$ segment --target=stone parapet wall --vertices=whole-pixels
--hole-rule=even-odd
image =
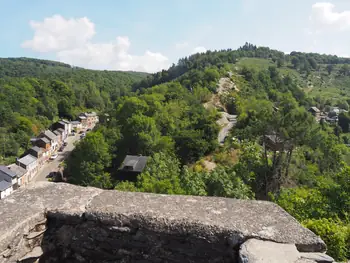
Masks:
[[[323,241],[309,230],[302,227],[295,219],[274,203],[259,201],[250,201],[209,197],[175,196],[107,191],[94,188],[85,188],[67,184],[42,183],[20,190],[8,198],[0,201],[0,262],[36,262],[39,258],[41,262],[334,262],[324,254],[326,247]],[[274,252],[278,261],[271,261],[268,257],[273,257]],[[262,250],[269,253],[261,254]],[[317,261],[320,257],[323,261]]]

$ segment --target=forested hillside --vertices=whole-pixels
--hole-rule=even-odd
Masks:
[[[132,84],[142,79],[147,74],[134,72],[95,71],[72,67],[62,63],[51,61],[23,58],[10,58],[0,60],[0,157],[1,163],[7,163],[12,162],[29,147],[29,140],[41,130],[49,127],[51,123],[59,118],[75,119],[77,114],[88,109],[100,112],[113,107],[113,101],[130,92]]]
[[[349,59],[325,55],[293,52],[287,55],[278,51],[247,44],[237,50],[208,51],[204,54],[196,54],[180,60],[177,65],[150,76],[132,86],[134,92],[111,101],[111,105],[108,109],[109,117],[101,119],[101,124],[82,141],[78,144],[66,164],[65,174],[72,183],[111,189],[160,193],[217,196],[236,198],[270,200],[276,202],[326,241],[330,254],[340,261],[350,257],[350,229],[349,222],[350,200],[350,162],[348,145],[350,117],[346,111],[339,115],[339,121],[332,124],[324,121],[318,122],[307,110],[314,105],[325,111],[333,106],[340,106],[343,110],[348,110],[350,88],[347,84],[350,80],[348,67]],[[116,180],[115,174],[126,154],[150,156],[146,168],[135,182]],[[217,139],[220,128],[217,122],[223,109],[232,114],[238,115],[238,122],[222,147]],[[219,95],[217,91],[218,82],[223,76],[233,82],[235,88]],[[205,108],[204,104],[213,100],[213,96],[220,101],[222,108]]]

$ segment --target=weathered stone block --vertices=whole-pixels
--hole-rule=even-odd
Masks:
[[[269,202],[239,200],[223,198],[161,195],[112,191],[103,191],[99,189],[82,187],[61,183],[41,183],[18,191],[11,196],[0,201],[0,262],[14,262],[32,252],[33,248],[40,244],[43,254],[40,258],[41,262],[234,262],[238,262],[238,251],[241,244],[253,238],[266,240],[267,249],[273,250],[276,243],[288,243],[294,245],[282,245],[287,247],[294,246],[294,251],[308,252],[323,252],[326,248],[324,242],[314,234],[300,225],[297,221],[277,205]],[[290,250],[285,257],[291,257],[294,252]]]

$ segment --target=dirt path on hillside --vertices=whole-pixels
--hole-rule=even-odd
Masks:
[[[230,93],[232,90],[239,91],[235,84],[231,79],[227,77],[222,77],[224,78],[220,78],[217,88],[217,93],[212,95],[211,100],[204,104],[205,109],[216,108],[221,114],[221,118],[217,120],[217,124],[221,127],[220,131],[218,135],[218,142],[222,145],[225,139],[228,135],[231,129],[233,128],[237,121],[237,116],[228,114],[226,107],[222,104],[220,100],[220,96]]]

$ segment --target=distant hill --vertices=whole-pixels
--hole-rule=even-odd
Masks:
[[[238,71],[244,67],[257,71],[274,66],[284,75],[288,75],[293,78],[304,91],[313,98],[319,96],[333,100],[339,99],[350,98],[350,58],[344,58],[333,55],[328,55],[313,53],[291,52],[290,54],[286,54],[280,51],[271,49],[267,47],[258,47],[247,42],[245,45],[236,50],[231,49],[215,51],[207,51],[206,53],[196,54],[180,59],[177,64],[167,69],[149,76],[133,86],[133,90],[149,87],[177,79],[186,79],[186,75],[197,73],[208,67],[214,66],[221,67],[225,65],[229,65],[233,71]]]
[[[9,77],[26,77],[47,78],[56,77],[64,79],[69,78],[74,78],[74,75],[89,75],[93,74],[95,77],[97,74],[127,76],[132,76],[134,80],[140,80],[150,74],[141,72],[123,71],[92,70],[71,66],[71,65],[55,61],[37,59],[21,57],[19,58],[0,58],[0,78]]]
[[[4,135],[0,137],[0,142],[3,147],[0,153],[0,163],[10,163],[25,150],[29,147],[29,139],[41,130],[49,127],[51,123],[60,118],[75,119],[80,112],[90,110],[101,112],[114,107],[115,103],[121,96],[129,94],[134,83],[140,81],[148,75],[147,73],[133,72],[91,70],[75,67],[62,63],[53,61],[28,58],[0,58],[0,133]]]

